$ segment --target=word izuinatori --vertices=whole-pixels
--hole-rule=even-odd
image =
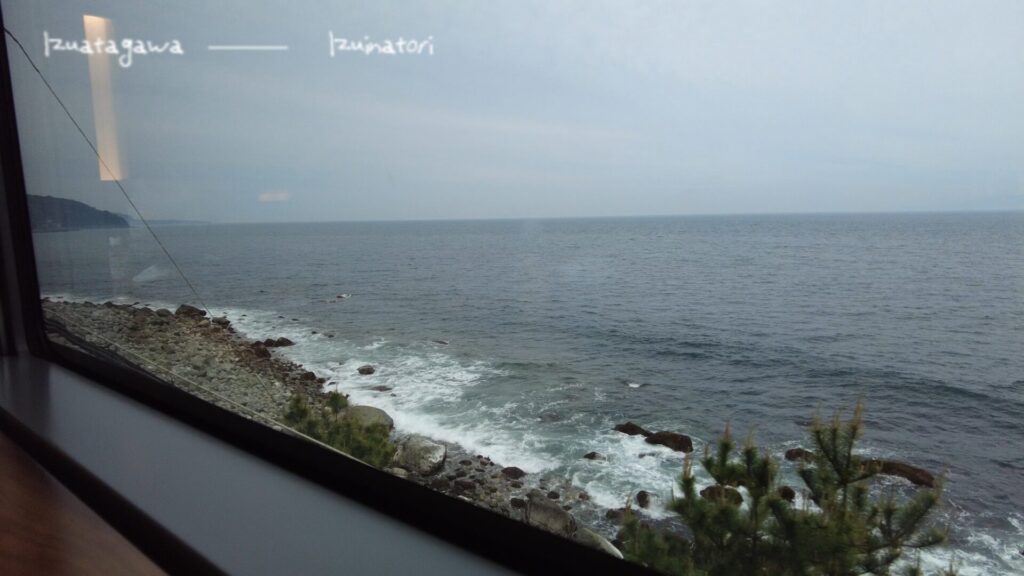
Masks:
[[[334,57],[338,52],[357,52],[366,55],[380,54],[385,55],[425,55],[433,56],[434,52],[433,37],[429,35],[426,40],[407,39],[400,37],[394,41],[387,39],[380,41],[371,41],[368,35],[358,40],[351,40],[347,38],[334,36],[333,31],[329,31],[330,49],[330,57]]]
[[[44,30],[45,57],[49,58],[51,53],[62,52],[76,52],[87,55],[102,54],[116,56],[120,67],[127,68],[131,66],[135,56],[167,53],[181,56],[185,52],[177,39],[159,43],[145,40],[126,38],[120,40],[100,38],[93,40],[67,40],[49,36],[48,32]]]

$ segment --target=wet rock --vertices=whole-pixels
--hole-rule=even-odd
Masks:
[[[256,342],[252,347],[253,352],[257,358],[270,358],[271,354],[269,350],[264,346],[260,343]]]
[[[591,451],[584,455],[584,458],[590,460],[605,460],[606,458],[605,456],[595,451]]]
[[[206,316],[206,311],[187,304],[182,304],[175,310],[175,315],[188,318],[201,318]]]
[[[470,466],[472,465],[472,461],[468,459],[463,459],[458,463],[462,466]]]
[[[502,468],[501,472],[505,477],[513,480],[517,480],[525,476],[526,472],[521,469],[513,466],[511,467]]]
[[[787,461],[810,461],[813,457],[813,452],[798,447],[790,449],[785,452],[784,456]]]
[[[431,342],[442,345],[449,345],[449,341],[445,340],[438,339]]]
[[[659,454],[656,452],[646,452],[638,454],[640,455],[637,456],[642,459],[642,458],[649,457],[655,457]]]
[[[652,434],[646,437],[645,441],[650,444],[662,445],[670,448],[673,450],[686,453],[692,452],[693,448],[691,438],[685,435],[672,432],[661,431]]]
[[[866,460],[864,464],[879,466],[880,470],[879,474],[901,477],[919,486],[934,487],[935,481],[934,475],[924,469],[900,462],[885,460]]]
[[[310,371],[305,371],[300,374],[300,380],[308,382],[316,381],[317,379],[316,374]]]
[[[394,427],[393,420],[386,412],[378,408],[367,406],[350,406],[342,412],[342,417],[364,427],[376,424],[383,424],[390,432]]]
[[[213,324],[227,328],[230,324],[230,320],[225,317],[216,317],[212,319]]]
[[[614,426],[614,430],[620,432],[633,436],[634,435],[650,436],[652,433],[631,421]]]
[[[357,372],[361,375],[370,375],[375,374],[376,370],[374,366],[367,364],[368,365],[363,365],[357,368]]]
[[[636,501],[638,505],[642,508],[646,509],[650,506],[651,496],[649,492],[645,490],[640,490],[636,495]]]
[[[611,509],[607,510],[604,516],[606,519],[617,525],[622,523],[624,517],[625,509],[620,508],[618,509]]]
[[[547,493],[547,497],[552,500],[556,500],[560,499],[560,494],[556,491],[550,491]]]
[[[580,527],[575,532],[573,538],[578,542],[586,546],[602,551],[623,560],[623,555],[612,543],[602,536],[585,527]]]
[[[564,536],[571,536],[576,530],[577,526],[574,517],[564,510],[556,503],[547,498],[545,494],[538,490],[533,490],[528,493],[527,498],[525,518],[528,523],[553,533]]]
[[[276,338],[278,339],[273,339],[269,338],[263,341],[264,346],[268,347],[285,347],[294,345],[294,342],[287,338],[283,337]]]
[[[522,509],[526,507],[526,500],[520,498],[512,497],[509,502],[511,507],[517,509]]]
[[[733,488],[725,487],[718,485],[712,485],[700,491],[700,495],[706,499],[711,500],[721,500],[723,499],[736,505],[742,504],[743,499],[741,494]]]
[[[173,316],[173,313],[169,310],[164,308],[160,308],[155,311],[156,315],[163,318],[167,318]]]
[[[427,438],[417,435],[412,435],[399,444],[394,460],[397,466],[422,476],[432,475],[440,471],[446,458],[447,450],[445,445],[434,442]]]
[[[794,502],[796,495],[794,489],[789,486],[780,486],[777,492],[781,498],[790,502]]]

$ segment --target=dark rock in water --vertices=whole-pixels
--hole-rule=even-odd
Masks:
[[[212,319],[213,324],[223,327],[226,327],[230,325],[230,320],[225,317],[216,317]]]
[[[605,460],[606,458],[605,456],[595,451],[593,451],[584,455],[584,458],[590,460]]]
[[[636,495],[636,502],[640,507],[645,509],[649,507],[651,499],[651,496],[649,492],[645,490],[640,490]]]
[[[657,456],[658,452],[643,452],[645,453],[640,453],[638,457],[640,458],[649,457],[653,457]]]
[[[712,485],[700,491],[700,495],[705,498],[711,500],[718,500],[723,499],[738,505],[742,504],[743,499],[741,494],[736,489],[725,487],[718,485]]]
[[[556,491],[550,491],[547,493],[547,497],[552,500],[556,500],[560,499],[560,494]]]
[[[795,500],[795,492],[793,488],[784,485],[778,488],[778,495],[785,500],[792,502]]]
[[[173,314],[170,310],[162,308],[161,308],[155,311],[157,316],[166,318],[172,316]]]
[[[304,381],[316,381],[317,378],[314,372],[309,371],[301,372],[300,379]]]
[[[269,338],[263,341],[263,344],[267,347],[283,347],[290,346],[294,345],[294,342],[287,338],[283,337],[278,337],[280,338],[274,339]]]
[[[623,519],[624,515],[624,509],[621,508],[617,509],[611,509],[607,510],[604,517],[608,520],[617,525],[621,523]]]
[[[526,500],[519,498],[514,497],[510,499],[510,504],[512,508],[518,509],[522,509],[526,507]]]
[[[377,369],[371,365],[365,365],[358,367],[357,372],[362,375],[371,375],[375,373]]]
[[[691,438],[685,435],[672,432],[660,431],[647,436],[645,441],[650,444],[662,445],[670,448],[673,450],[688,453],[692,452],[693,448]]]
[[[810,461],[813,457],[813,452],[798,447],[790,449],[785,452],[784,456],[787,461]]]
[[[449,345],[449,341],[445,340],[433,340],[432,342],[437,344],[444,345]]]
[[[935,481],[933,474],[923,469],[900,462],[884,460],[866,460],[864,463],[868,465],[875,465],[880,467],[880,474],[901,477],[919,486],[934,487]]]
[[[651,435],[652,433],[638,425],[630,421],[623,424],[616,425],[613,430],[630,435],[641,435],[647,437]]]
[[[371,390],[379,392],[387,392],[392,390],[393,388],[389,386],[383,385],[377,385],[379,386],[374,386],[370,388]]]
[[[182,304],[175,310],[175,315],[185,317],[200,318],[206,316],[206,311],[187,304]]]
[[[502,469],[501,473],[507,478],[515,480],[519,479],[525,476],[527,474],[522,469],[512,466],[514,467],[507,467]]]

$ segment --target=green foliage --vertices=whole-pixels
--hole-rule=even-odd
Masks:
[[[618,535],[624,546],[622,552],[625,559],[642,564],[665,573],[676,574],[693,574],[692,558],[688,554],[689,543],[681,538],[676,538],[658,531],[640,521],[628,505],[623,514],[623,526]]]
[[[910,498],[899,498],[891,491],[875,497],[870,494],[871,481],[880,473],[877,465],[865,463],[855,453],[854,447],[862,432],[861,405],[845,423],[837,415],[828,425],[816,420],[810,431],[815,447],[813,460],[801,467],[800,475],[806,487],[805,494],[814,504],[796,508],[779,494],[777,465],[748,439],[738,454],[728,428],[714,452],[708,451],[701,463],[717,485],[702,495],[697,494],[692,458],[688,456],[679,483],[683,497],[670,504],[694,534],[687,546],[671,547],[668,536],[638,527],[635,519],[628,519],[624,531],[626,555],[651,567],[673,573],[691,575],[795,575],[850,576],[864,574],[888,575],[906,550],[921,550],[944,542],[944,532],[928,527],[928,518],[939,503],[942,488],[920,489]],[[735,500],[734,487],[746,488],[745,503]],[[912,565],[906,573],[919,574],[921,569]],[[956,574],[952,566],[944,574]]]
[[[284,422],[298,432],[322,442],[378,468],[382,468],[388,465],[394,456],[396,448],[390,441],[388,428],[381,424],[363,426],[342,417],[342,412],[348,405],[347,400],[344,396],[335,392],[330,392],[326,396],[323,406],[319,409],[310,405],[307,399],[301,394],[293,395],[284,414]]]

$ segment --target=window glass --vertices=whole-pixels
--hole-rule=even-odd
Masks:
[[[1017,2],[510,2],[201,2],[149,3],[2,1],[44,315],[52,341],[141,369],[209,402],[439,491],[668,573],[883,573],[886,566],[977,574],[1024,572],[1024,353],[1024,61],[1024,4]]]

